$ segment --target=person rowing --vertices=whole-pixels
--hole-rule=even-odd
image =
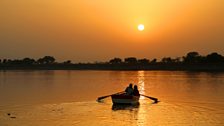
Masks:
[[[136,96],[140,96],[139,91],[137,85],[134,85],[133,95]]]
[[[133,88],[133,84],[131,82],[129,85],[125,90],[126,94],[129,95],[133,95],[134,89]]]

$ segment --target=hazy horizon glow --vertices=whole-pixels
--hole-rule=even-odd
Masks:
[[[139,58],[159,58],[167,56],[176,57],[185,55],[188,51],[197,51],[203,55],[213,52],[217,52],[224,55],[224,1],[222,0],[168,0],[159,0],[155,1],[141,0],[113,0],[98,0],[94,1],[86,0],[31,0],[0,0],[0,59],[5,58],[11,58],[11,59],[28,57],[37,58],[47,55],[51,55],[60,61],[70,59],[74,62],[83,62],[106,61],[114,57],[119,57],[121,58],[133,56]],[[137,29],[138,24],[144,24],[145,28],[142,32]]]

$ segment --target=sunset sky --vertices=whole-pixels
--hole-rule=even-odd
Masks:
[[[197,51],[203,55],[213,52],[217,52],[224,55],[224,0],[0,0],[0,59],[7,58],[11,59],[28,57],[35,58],[39,58],[48,55],[54,56],[59,61],[70,59],[74,62],[83,62],[106,61],[112,58],[117,57],[123,58],[133,56],[139,58],[161,58],[166,56],[177,57],[182,56],[191,51]],[[142,31],[138,30],[138,24],[143,24],[146,28]]]

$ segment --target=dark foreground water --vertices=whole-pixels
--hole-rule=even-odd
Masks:
[[[0,71],[0,126],[87,126],[115,126],[127,126],[125,125],[138,126],[188,126],[192,125],[201,126],[220,126],[224,125],[224,73],[187,72],[161,71]],[[141,97],[139,106],[129,107],[131,106],[112,106],[111,99],[107,98],[101,103],[96,102],[97,97],[122,91],[131,82],[139,86],[140,93],[158,98],[161,102],[155,104],[149,99]]]

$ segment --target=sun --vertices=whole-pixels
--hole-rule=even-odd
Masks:
[[[144,29],[144,25],[143,24],[139,24],[138,27],[138,28],[139,31],[143,31]]]

